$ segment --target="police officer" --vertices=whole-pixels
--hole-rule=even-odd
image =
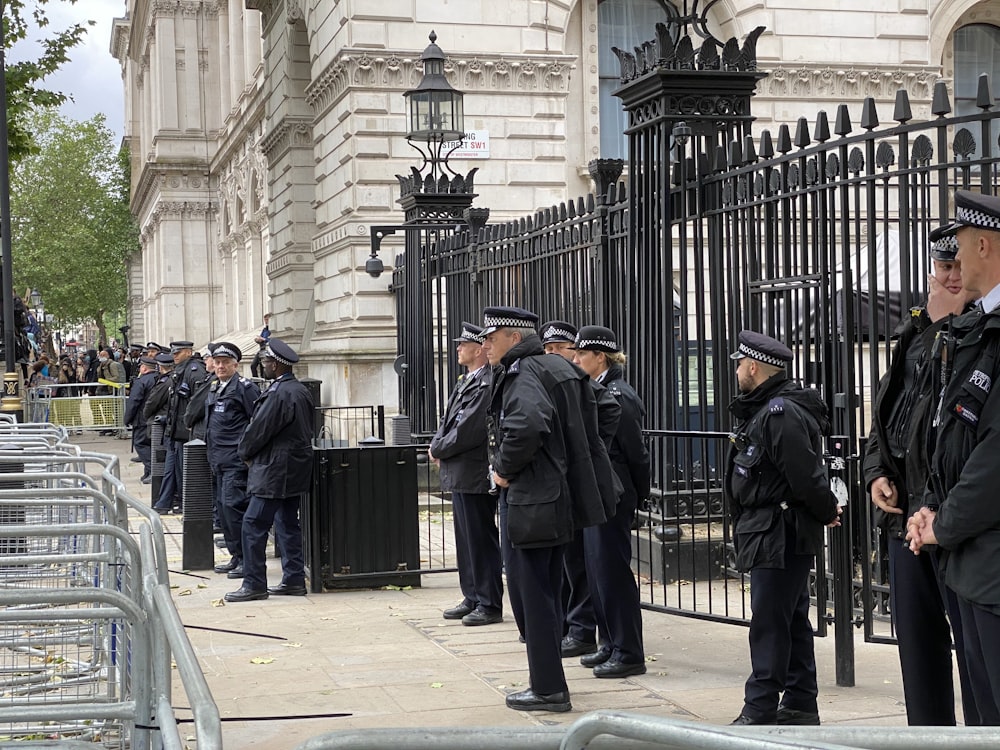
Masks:
[[[451,492],[460,587],[464,598],[457,606],[443,611],[444,619],[461,619],[463,625],[476,626],[502,622],[502,571],[499,536],[496,524],[497,494],[490,494],[486,445],[486,414],[493,374],[482,348],[482,328],[463,321],[460,334],[455,340],[459,364],[468,370],[451,393],[443,420],[428,449],[429,458],[439,465],[442,490]]]
[[[124,424],[132,428],[132,439],[133,447],[145,471],[140,480],[144,485],[151,482],[150,470],[151,466],[151,443],[146,421],[143,416],[143,409],[145,402],[158,378],[158,367],[155,359],[147,356],[142,356],[139,360],[138,376],[134,381],[130,389],[124,416]]]
[[[206,372],[205,378],[197,384],[188,401],[184,416],[184,420],[191,440],[205,440],[205,433],[206,427],[205,420],[206,414],[205,407],[208,396],[213,386],[217,384],[218,380],[215,374],[215,362],[211,352],[217,344],[209,343],[201,353]]]
[[[247,487],[248,467],[238,456],[238,444],[253,414],[255,404],[260,395],[259,388],[250,380],[239,376],[237,372],[242,353],[238,346],[229,342],[219,342],[213,345],[212,354],[215,365],[215,380],[209,388],[204,405],[205,415],[204,419],[207,459],[212,472],[220,523],[224,539],[231,558],[228,562],[214,566],[215,573],[226,573],[229,578],[238,579],[243,577],[242,523],[248,504]]]
[[[563,547],[573,538],[575,530],[603,522],[617,499],[612,493],[610,461],[597,431],[596,400],[584,374],[560,357],[546,356],[535,328],[539,318],[533,313],[517,307],[487,307],[484,311],[484,345],[489,363],[496,368],[488,415],[489,449],[494,481],[500,489],[501,535],[510,601],[521,608],[529,669],[529,689],[507,695],[505,704],[512,709],[564,712],[572,709],[561,660]]]
[[[606,522],[583,531],[585,559],[602,646],[594,653],[581,659],[582,664],[593,667],[593,674],[600,678],[619,678],[644,674],[646,670],[638,587],[631,569],[632,547],[632,525],[639,502],[648,499],[650,488],[650,463],[642,432],[645,409],[639,397],[623,378],[624,355],[613,331],[607,327],[589,325],[581,327],[575,342],[575,362],[622,405],[617,430],[608,452],[613,467],[624,488],[615,512]]]
[[[179,512],[182,506],[182,482],[183,446],[191,437],[184,420],[188,401],[198,386],[208,376],[201,356],[194,353],[192,341],[173,341],[169,346],[174,365],[170,378],[170,390],[166,413],[165,438],[166,454],[163,478],[159,498],[153,508],[161,514],[168,513],[173,509]]]
[[[914,307],[898,329],[889,370],[878,387],[864,463],[865,480],[887,545],[891,607],[899,653],[907,718],[910,725],[955,725],[952,667],[952,625],[954,629],[961,680],[965,725],[979,724],[967,677],[957,601],[939,579],[937,553],[913,556],[905,539],[905,521],[923,505],[927,474],[927,445],[936,399],[941,386],[930,365],[930,353],[937,334],[946,326],[950,315],[960,314],[971,303],[971,294],[963,289],[959,262],[954,261],[958,242],[938,229],[931,233],[933,273],[928,277],[929,293],[926,307]]]
[[[731,356],[738,361],[736,373],[740,395],[728,407],[736,422],[727,464],[726,489],[731,501],[737,569],[750,572],[752,618],[749,636],[752,672],[745,685],[745,705],[733,724],[819,724],[813,632],[809,617],[809,575],[815,555],[822,550],[824,526],[839,525],[837,502],[828,485],[822,458],[821,434],[828,426],[826,406],[817,392],[789,380],[786,369],[793,355],[783,343],[755,331],[741,331],[737,351]]]
[[[977,309],[953,320],[935,351],[943,385],[933,418],[937,428],[932,456],[926,506],[916,511],[907,522],[912,551],[920,552],[925,545],[939,544],[943,551],[941,562],[946,585],[957,595],[972,693],[983,725],[1000,725],[1000,560],[1000,518],[996,490],[1000,477],[1000,431],[1000,401],[992,386],[1000,375],[1000,198],[958,190],[955,197],[957,217],[946,233],[956,235],[964,289],[981,298]]]
[[[257,401],[251,420],[238,445],[238,457],[249,464],[247,491],[250,497],[242,527],[242,542],[244,558],[244,579],[241,588],[224,596],[227,602],[241,602],[268,598],[269,594],[299,596],[306,595],[301,525],[299,515],[301,496],[309,491],[312,475],[312,444],[314,417],[314,405],[309,390],[292,374],[292,367],[300,358],[283,340],[271,337],[261,359],[264,378],[273,381]],[[273,523],[282,561],[283,579],[278,586],[267,588],[265,552],[268,534]]]

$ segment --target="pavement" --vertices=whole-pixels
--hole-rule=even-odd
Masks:
[[[574,710],[566,714],[516,712],[505,707],[504,694],[527,688],[528,675],[525,654],[512,617],[497,625],[470,627],[441,618],[441,611],[461,601],[456,573],[424,574],[421,587],[407,589],[349,590],[232,604],[222,598],[240,583],[209,571],[181,571],[181,518],[164,515],[173,597],[222,716],[226,749],[287,750],[312,737],[332,731],[398,727],[453,727],[476,726],[510,728],[572,723],[586,712],[601,709],[617,709],[720,725],[727,724],[740,713],[744,682],[750,671],[746,628],[644,610],[643,618],[648,674],[621,680],[597,679],[574,658],[563,661]],[[906,724],[897,654],[894,647],[865,643],[860,630],[855,636],[856,670],[854,687],[836,686],[833,637],[816,639],[820,711],[824,724],[898,726]],[[129,441],[85,435],[72,438],[91,449],[121,455],[122,477],[132,493],[148,502],[149,486],[140,484],[141,465],[129,462]],[[173,702],[178,719],[191,717],[182,686],[176,680]],[[280,561],[268,558],[269,583],[280,581]],[[217,563],[229,558],[219,549]]]

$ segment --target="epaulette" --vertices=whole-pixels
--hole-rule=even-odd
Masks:
[[[607,387],[608,392],[612,395],[616,397],[616,398],[622,396],[622,392],[618,384],[612,384]]]
[[[768,408],[770,414],[783,414],[785,407],[783,397],[779,396],[773,398],[769,401]]]
[[[507,374],[518,374],[519,372],[520,359],[516,359],[507,369]]]

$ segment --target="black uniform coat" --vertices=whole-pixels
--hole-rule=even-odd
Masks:
[[[940,421],[931,466],[929,505],[941,502],[934,524],[935,535],[941,547],[948,552],[943,557],[946,584],[959,596],[1000,614],[1000,501],[997,494],[1000,454],[1000,389],[993,391],[992,386],[1000,375],[1000,310],[984,314],[977,310],[954,319],[951,332],[958,340],[952,372],[940,403]]]
[[[645,414],[644,406],[632,387],[623,379],[623,369],[614,364],[608,370],[603,381],[606,391],[620,403],[621,413],[609,451],[609,457],[625,491],[621,499],[632,510],[636,509],[638,501],[648,498],[650,490],[650,459],[642,434],[642,424]]]
[[[168,405],[171,385],[170,374],[161,374],[157,373],[155,381],[148,394],[143,405],[143,417],[147,423],[157,417],[161,417],[165,416]]]
[[[248,476],[248,493],[260,498],[282,499],[302,495],[309,491],[312,481],[314,405],[309,390],[290,373],[286,373],[273,382],[258,398],[252,418],[238,445],[238,454],[241,460],[250,464]]]
[[[571,541],[576,530],[604,522],[613,512],[618,500],[606,448],[598,433],[597,405],[588,376],[561,357],[545,355],[538,335],[529,335],[505,355],[494,377],[489,416],[491,462],[495,472],[511,482],[506,494],[508,535],[513,547],[552,547]]]
[[[178,441],[184,442],[190,439],[190,432],[185,423],[184,417],[189,400],[199,385],[206,379],[207,375],[204,363],[200,356],[195,354],[183,363],[175,367],[170,376],[171,387],[166,415],[167,419],[166,436]]]
[[[195,389],[188,401],[183,418],[191,439],[205,440],[206,421],[205,405],[213,385],[217,387],[218,381],[214,374],[206,374],[206,378],[196,385]]]
[[[212,470],[217,473],[226,469],[243,468],[244,464],[238,454],[238,445],[254,411],[255,403],[260,396],[260,389],[250,380],[234,375],[220,393],[219,388],[221,384],[217,380],[207,394],[204,409],[205,440],[207,447],[207,460]]]
[[[442,490],[467,494],[487,494],[489,490],[487,446],[487,412],[492,381],[492,370],[487,364],[473,376],[467,375],[461,379],[450,395],[443,420],[430,445],[432,455],[441,461],[440,476]]]
[[[126,406],[123,424],[137,428],[141,427],[145,430],[146,420],[143,415],[143,407],[159,376],[156,371],[149,371],[135,380],[131,386]]]
[[[726,489],[731,499],[735,530],[736,567],[743,572],[754,568],[784,568],[787,524],[794,524],[796,554],[815,554],[822,549],[823,527],[837,518],[837,501],[829,487],[822,460],[821,431],[827,428],[826,407],[817,392],[790,381],[785,373],[777,373],[750,393],[737,397],[728,408],[738,420],[735,445],[730,451],[727,468]]]

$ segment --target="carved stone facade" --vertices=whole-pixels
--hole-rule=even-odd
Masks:
[[[405,142],[406,118],[403,92],[416,86],[422,75],[420,55],[433,29],[447,55],[446,72],[452,85],[465,92],[465,130],[489,134],[489,159],[453,163],[462,174],[476,167],[477,206],[490,207],[492,221],[505,221],[591,190],[587,164],[600,155],[599,0],[510,0],[504,3],[386,0],[127,0],[128,16],[116,22],[111,51],[122,63],[127,113],[126,132],[133,152],[134,210],[142,229],[142,255],[131,260],[130,324],[147,338],[209,340],[250,335],[266,310],[273,313],[271,330],[302,350],[302,373],[324,380],[323,403],[397,405],[393,301],[386,287],[400,234],[386,240],[381,254],[388,272],[376,280],[364,274],[371,225],[400,223],[399,181],[420,158]],[[874,96],[881,118],[888,122],[897,88],[907,89],[916,119],[927,117],[934,82],[952,74],[951,34],[965,23],[1000,23],[1000,0],[901,0],[832,3],[804,0],[721,0],[711,5],[707,25],[718,38],[743,41],[757,26],[765,29],[756,41],[758,68],[770,74],[759,82],[751,105],[757,130],[848,104],[857,117],[862,99]]]

